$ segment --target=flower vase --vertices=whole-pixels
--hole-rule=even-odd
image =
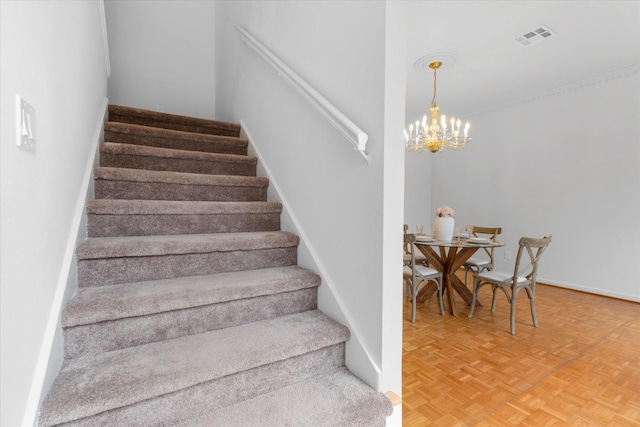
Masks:
[[[435,236],[436,240],[441,241],[448,242],[452,241],[454,230],[455,221],[452,217],[448,216],[440,216],[436,218],[434,224],[435,232]]]

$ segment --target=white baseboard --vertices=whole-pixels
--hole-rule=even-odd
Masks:
[[[331,276],[325,267],[291,208],[278,183],[273,177],[268,166],[258,148],[253,144],[251,135],[244,122],[240,120],[242,131],[242,137],[248,139],[250,152],[259,159],[258,166],[261,173],[270,180],[269,188],[273,190],[274,197],[283,205],[283,214],[287,216],[296,230],[292,230],[301,238],[300,246],[303,246],[315,263],[313,268],[322,278],[322,284],[326,285],[337,306],[332,312],[340,314],[334,319],[348,326],[352,336],[346,343],[347,354],[346,359],[346,366],[357,376],[374,389],[381,391],[381,369],[374,361],[357,324],[341,297]]]
[[[537,283],[548,284],[548,285],[560,287],[603,296],[609,297],[636,302],[640,302],[640,296],[634,295],[618,292],[609,291],[601,288],[592,288],[576,284],[549,279],[538,277],[537,279]]]
[[[59,321],[70,279],[74,279],[75,275],[72,275],[75,251],[79,236],[87,235],[82,230],[84,212],[92,182],[94,163],[102,137],[104,122],[107,116],[108,108],[108,99],[104,98],[92,141],[93,145],[86,160],[85,170],[74,210],[73,217],[67,240],[62,264],[48,318],[47,324],[39,353],[22,423],[22,427],[32,427],[36,425],[39,407],[42,400],[49,387],[45,384],[49,369],[59,370],[63,360],[55,361],[51,360],[52,355],[56,341],[56,336],[59,326]]]
[[[391,415],[386,419],[385,427],[402,427],[402,406],[401,404],[393,407],[393,411]]]

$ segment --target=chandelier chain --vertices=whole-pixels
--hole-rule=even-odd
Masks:
[[[437,87],[436,83],[437,77],[437,68],[434,68],[434,77],[433,92],[433,96],[431,104],[431,106],[435,106],[436,104],[436,97]]]

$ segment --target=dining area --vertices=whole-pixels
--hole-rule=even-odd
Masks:
[[[464,425],[515,426],[557,425],[628,426],[637,425],[640,372],[640,355],[636,350],[640,344],[639,323],[637,319],[638,303],[570,290],[538,282],[537,306],[540,328],[529,327],[529,307],[525,304],[518,304],[516,317],[523,320],[515,336],[508,333],[509,311],[500,305],[493,314],[487,309],[477,309],[471,320],[464,312],[455,317],[441,314],[435,297],[418,305],[416,323],[410,321],[411,301],[405,298],[403,329],[403,427]],[[479,298],[490,303],[491,289],[483,288]],[[457,294],[453,297],[462,309],[463,300]],[[464,281],[464,271],[460,270],[457,275]]]
[[[545,77],[558,76],[559,64],[541,44],[537,66],[525,67],[519,59],[508,78],[499,78],[484,68],[490,60],[464,62],[479,69],[451,80],[453,85],[439,92],[448,103],[441,126],[447,128],[452,113],[470,120],[472,141],[463,148],[428,150],[439,141],[446,142],[433,119],[423,127],[424,102],[407,111],[408,133],[405,160],[404,234],[414,235],[414,259],[427,275],[412,275],[410,247],[405,244],[403,343],[403,426],[446,425],[552,425],[637,426],[640,419],[640,370],[638,304],[640,300],[638,156],[639,144],[602,145],[610,132],[601,123],[622,122],[622,140],[637,140],[638,92],[637,64],[632,78],[616,78],[614,73],[589,73],[595,63],[610,64],[593,57],[583,75],[567,73],[565,82],[546,90],[517,93],[511,83],[533,83]],[[442,243],[432,228],[436,206],[454,206],[456,227],[451,240]],[[502,246],[474,248],[463,243],[469,236],[466,225],[502,229],[493,239]],[[614,107],[597,120],[583,119],[605,98]],[[491,104],[486,97],[500,88],[511,91],[511,99]],[[605,2],[570,3],[576,17]],[[482,76],[486,81],[465,92],[455,86],[468,82],[470,76]],[[614,26],[632,16],[637,24],[637,3],[636,10],[618,14]],[[602,268],[591,269],[583,263],[596,255]],[[547,12],[561,3],[535,3]],[[453,74],[452,68],[439,67],[438,77]],[[532,260],[538,263],[535,275],[525,269]],[[592,35],[625,34],[619,27],[613,32],[600,31]],[[443,290],[443,314],[438,299],[438,283]],[[462,262],[465,248],[476,251]],[[640,52],[618,43],[627,54]],[[482,100],[476,108],[469,107],[467,101]],[[571,44],[579,45],[587,39],[577,37]],[[425,147],[424,155],[416,155],[421,144]],[[631,7],[630,2],[618,2],[618,6]],[[522,13],[523,20],[531,19],[531,13]],[[485,262],[470,266],[477,257]],[[603,9],[601,22],[608,22]],[[536,255],[546,243],[544,254]],[[493,250],[493,260],[485,252]],[[600,50],[610,54],[617,49]]]
[[[495,271],[495,249],[505,247],[508,243],[499,239],[503,228],[472,225],[466,225],[463,232],[460,227],[456,227],[453,218],[455,212],[450,206],[443,206],[435,209],[435,219],[431,228],[431,233],[424,233],[424,225],[416,225],[416,233],[410,233],[408,223],[403,226],[403,279],[405,295],[411,302],[411,322],[416,323],[416,310],[417,304],[425,303],[435,296],[438,301],[441,314],[445,316],[445,311],[452,316],[466,315],[471,319],[476,307],[485,307],[479,299],[480,288],[488,285],[492,290],[491,312],[495,312],[498,292],[504,293],[510,306],[510,334],[515,335],[515,318],[517,295],[524,289],[529,301],[533,326],[538,327],[535,309],[535,291],[538,266],[541,256],[551,242],[551,236],[535,237],[522,236],[519,240],[513,271]],[[462,300],[464,306],[458,305],[455,299]],[[459,277],[463,271],[464,281]]]

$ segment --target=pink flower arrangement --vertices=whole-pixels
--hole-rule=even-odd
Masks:
[[[453,209],[447,206],[441,206],[443,207],[438,207],[436,210],[436,215],[439,217],[449,216],[449,217],[454,215],[455,213]]]

